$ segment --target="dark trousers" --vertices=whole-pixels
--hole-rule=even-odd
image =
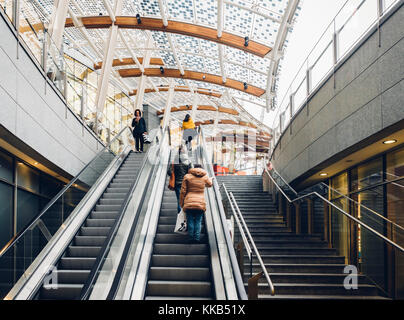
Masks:
[[[191,240],[194,240],[199,241],[200,239],[201,226],[203,217],[204,211],[200,210],[188,209],[186,210],[187,220],[187,226],[188,234]]]
[[[133,133],[136,145],[136,150],[139,151],[143,151],[144,142],[143,135],[142,133]],[[140,146],[140,150],[139,148]]]
[[[177,212],[179,213],[181,211],[180,200],[180,195],[181,185],[176,185],[174,190],[176,194],[177,200]]]

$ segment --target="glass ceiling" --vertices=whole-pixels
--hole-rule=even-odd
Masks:
[[[153,18],[184,22],[217,30],[219,25],[223,26],[223,33],[228,33],[242,37],[274,49],[278,47],[278,52],[283,53],[288,43],[288,36],[293,29],[293,25],[300,10],[299,0],[145,0],[122,0],[122,12],[116,16],[134,16],[138,14],[143,18]],[[162,58],[165,68],[201,72],[220,76],[223,80],[232,79],[266,90],[271,87],[276,90],[276,83],[281,69],[278,63],[271,73],[271,66],[278,57],[277,53],[273,50],[263,57],[226,45],[192,36],[158,31],[120,28],[131,50],[126,45],[118,35],[114,53],[114,59],[131,58],[134,54],[138,57]],[[244,110],[239,109],[242,103],[248,101],[261,110],[273,96],[265,94],[259,97],[237,90],[212,83],[174,78],[175,86],[189,86],[193,89],[202,88],[219,92],[221,97],[197,94],[198,105],[209,105],[234,109],[240,112],[237,116],[221,112],[218,119],[250,122],[269,133],[269,128],[263,125]],[[90,61],[94,64],[102,61],[109,34],[109,28],[94,29],[71,27],[66,27],[64,38],[65,50],[70,53],[76,51],[86,58],[83,63]],[[108,7],[113,9],[118,0],[69,0],[67,18],[78,18],[92,16],[110,16]],[[110,80],[119,85],[125,93],[140,89],[140,77],[120,78],[118,69],[138,68],[136,64],[114,67]],[[160,111],[165,108],[168,95],[167,91],[145,93],[144,101]],[[175,91],[172,106],[192,105],[195,100],[193,92],[183,92]],[[37,0],[36,5],[47,21],[51,21],[55,0]],[[169,85],[171,79],[162,77],[147,77],[146,89]],[[213,111],[197,111],[195,121],[214,120],[217,113]],[[182,120],[186,112],[172,112],[171,117]],[[223,128],[236,129],[234,124],[222,124]],[[218,17],[218,6],[222,6],[223,15]],[[214,125],[207,125],[208,135]],[[149,68],[159,68],[159,65],[150,65]],[[292,8],[287,18],[288,6]],[[284,19],[289,19],[287,24],[282,23]],[[279,58],[281,63],[282,53]]]

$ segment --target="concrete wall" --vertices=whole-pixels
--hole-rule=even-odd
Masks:
[[[403,39],[404,21],[404,10],[402,6],[381,24],[381,47],[379,47],[378,33],[374,32],[358,46],[348,58],[341,63],[335,74],[335,89],[332,75],[310,98],[308,102],[292,120],[291,127],[292,133],[287,129],[275,148],[273,162],[276,169],[290,182],[295,181],[311,169],[353,146],[359,142],[404,119],[404,86],[403,82],[404,60],[404,43]]]
[[[7,130],[41,155],[69,174],[74,175],[96,154],[98,144],[98,152],[103,146],[89,130],[84,129],[82,134],[82,123],[70,110],[66,110],[65,102],[54,87],[46,81],[42,73],[21,45],[18,46],[18,59],[17,55],[17,43],[16,38],[6,22],[4,16],[0,14],[0,125],[4,126]]]

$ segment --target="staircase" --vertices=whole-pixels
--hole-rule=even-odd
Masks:
[[[164,191],[162,203],[149,271],[145,299],[148,300],[207,300],[214,299],[213,286],[211,279],[210,262],[210,251],[204,231],[204,222],[202,225],[200,244],[188,244],[188,236],[174,233],[177,213],[177,208],[175,192],[171,191],[167,188],[168,182],[168,178]]]
[[[117,218],[118,213],[131,186],[136,179],[145,154],[131,152],[125,160],[117,172],[112,181],[99,200],[96,206],[87,218],[69,246],[62,256],[57,265],[57,276],[58,284],[57,289],[45,288],[42,286],[36,298],[39,299],[59,299],[70,300],[79,298],[83,287],[87,280],[96,259],[109,233]]]
[[[343,271],[345,266],[345,257],[338,255],[335,249],[329,247],[326,241],[321,240],[321,235],[295,234],[288,229],[283,218],[278,212],[269,194],[262,189],[262,176],[217,176],[219,185],[225,183],[228,192],[232,192],[236,200],[273,283],[275,288],[275,296],[271,296],[269,288],[264,277],[259,280],[259,299],[386,299],[381,296],[381,291],[375,286],[363,275],[358,275],[358,290],[346,290],[343,284],[346,276]],[[250,276],[250,265],[247,254],[244,258],[244,279],[247,291],[247,281]],[[253,274],[262,271],[256,256],[252,263]],[[241,238],[236,228],[235,238]],[[228,198],[222,194],[223,200]]]

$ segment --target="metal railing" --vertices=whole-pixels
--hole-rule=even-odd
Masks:
[[[227,228],[227,224],[225,212],[223,206],[222,199],[220,193],[220,188],[216,179],[213,179],[213,192],[215,196],[215,201],[218,207],[220,223],[222,227],[225,242],[228,254],[230,259],[230,263],[238,295],[241,300],[246,300],[247,296],[244,285],[241,273],[238,264],[230,235],[229,229]],[[200,131],[199,146],[200,155],[206,167],[205,168],[210,176],[214,176],[214,172],[213,167],[207,152],[204,133],[204,131],[201,127]]]
[[[71,55],[72,51],[67,48],[66,43],[72,44],[72,38],[64,32],[62,44],[57,45],[48,30],[50,22],[50,17],[35,0],[5,0],[0,2],[0,11],[3,11],[5,16],[9,18],[11,27],[13,27],[18,42],[25,50],[32,60],[41,71],[46,81],[54,87],[66,103],[66,116],[69,109],[82,124],[84,128],[92,132],[106,145],[124,126],[129,125],[132,106],[132,101],[122,88],[111,80],[108,86],[108,93],[104,104],[105,108],[101,113],[97,111],[95,100],[100,77],[100,72],[79,61]],[[83,56],[91,59],[88,54],[78,46],[76,50]],[[45,85],[45,95],[47,89]]]
[[[222,185],[232,210],[232,214],[235,219],[239,229],[250,260],[250,278],[253,278],[252,263],[253,258],[251,249],[250,245],[247,241],[249,240],[260,265],[269,287],[271,291],[271,295],[275,295],[275,290],[274,286],[266,269],[265,265],[257,248],[256,245],[243,216],[239,208],[236,200],[232,192],[229,193],[224,183]],[[245,235],[244,230],[247,234],[248,240]],[[242,225],[240,223],[239,218],[241,219]],[[261,277],[257,277],[257,281]],[[249,290],[249,297],[250,295],[250,288]]]
[[[264,172],[266,173],[276,187],[282,194],[285,198],[291,204],[312,196],[315,196],[320,199],[328,205],[332,207],[345,216],[349,219],[353,221],[369,231],[385,242],[389,244],[397,249],[401,252],[404,252],[404,248],[397,244],[369,226],[351,215],[318,193],[314,191],[299,197],[293,200],[291,200],[273,178],[267,169],[265,168]]]
[[[362,208],[366,211],[370,212],[371,213],[377,217],[388,223],[393,227],[397,228],[403,231],[404,231],[404,227],[401,226],[385,217],[379,213],[372,209],[353,199],[326,184],[327,183],[321,182],[321,186],[322,185],[327,188],[332,192],[335,193],[349,201],[354,203]]]
[[[80,294],[80,300],[87,300],[90,296],[91,292],[99,274],[108,253],[111,248],[111,244],[115,237],[121,224],[124,214],[133,195],[135,189],[141,179],[141,173],[142,173],[147,161],[149,161],[149,156],[151,152],[156,150],[153,148],[149,148],[142,161],[142,163],[139,169],[137,177],[133,182],[129,189],[121,206],[118,212],[116,220],[111,228],[109,233],[94,263],[88,278]],[[152,145],[158,145],[160,140],[158,138],[158,134],[161,133],[160,138],[164,135],[160,129],[151,139],[153,141]],[[136,225],[139,216],[140,208],[138,208],[133,224]],[[148,180],[143,191],[141,198],[144,199],[146,189],[150,181]],[[122,271],[122,268],[119,269]]]
[[[76,187],[80,179],[87,170],[103,155],[107,152],[111,152],[115,156],[117,150],[113,151],[110,147],[113,147],[116,141],[118,141],[122,137],[126,130],[129,130],[131,136],[131,133],[129,127],[125,127],[113,138],[111,142],[106,145],[94,158],[83,167],[80,171],[70,182],[65,185],[63,189],[58,192],[45,206],[38,215],[34,218],[16,235],[0,250],[0,258],[6,254],[28,231],[33,229],[38,223],[41,219],[56,202],[61,199],[66,192],[73,186]],[[99,172],[100,174],[103,172]]]

